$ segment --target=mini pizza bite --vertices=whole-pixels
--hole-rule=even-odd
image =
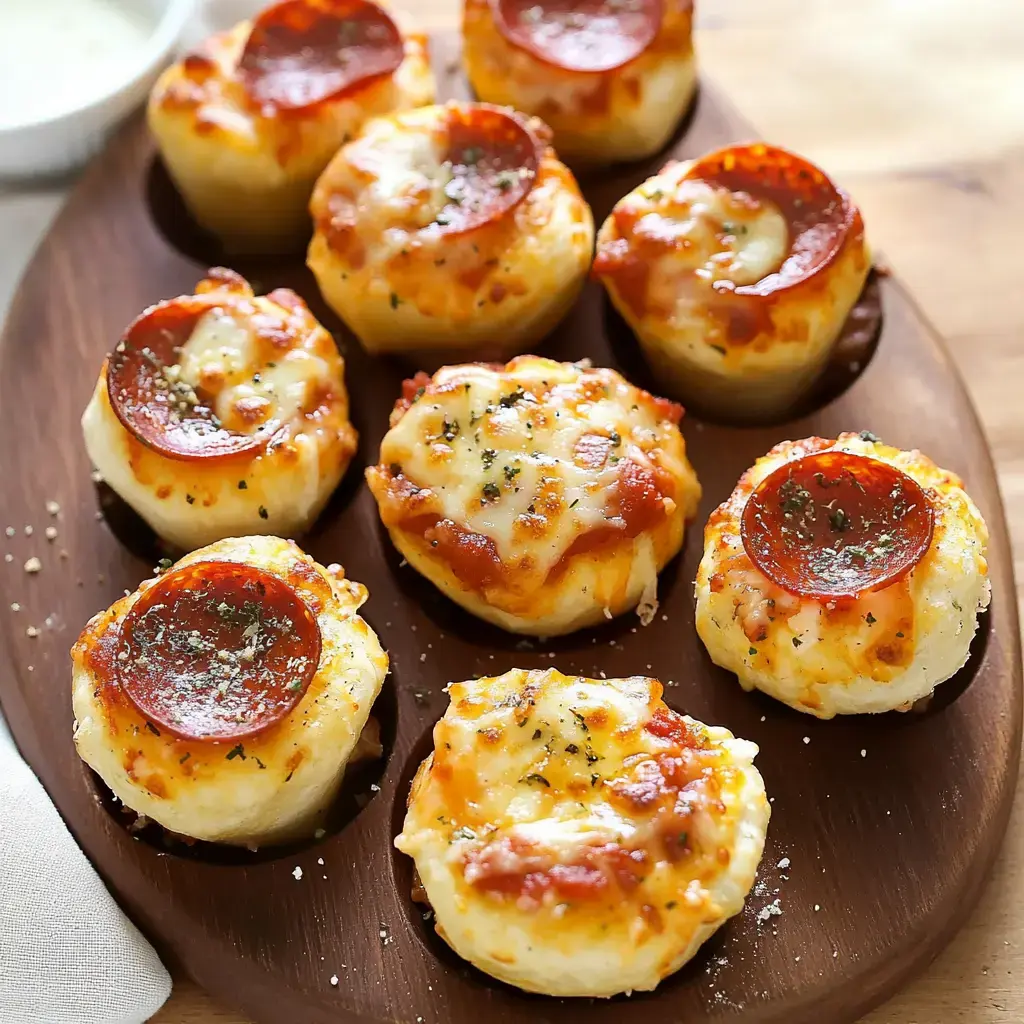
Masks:
[[[745,419],[777,415],[789,409],[817,380],[865,284],[870,267],[861,214],[848,195],[812,164],[777,147],[757,143],[726,148],[690,162],[672,162],[621,200],[599,230],[593,274],[603,282],[614,305],[636,334],[652,366],[670,394],[710,412]]]
[[[599,680],[517,669],[500,676],[450,684],[450,708],[434,728],[434,747],[413,780],[404,827],[394,845],[413,859],[440,935],[461,956],[490,975],[528,991],[557,996],[604,997],[653,988],[688,961],[706,939],[743,907],[763,852],[770,810],[761,776],[752,763],[758,747],[721,728],[706,726],[665,706],[660,681],[642,677]]]
[[[696,580],[696,628],[715,663],[736,673],[745,690],[757,688],[800,710],[824,719],[843,714],[908,710],[966,664],[979,616],[991,600],[986,558],[988,530],[960,479],[915,450],[899,451],[866,432],[842,434],[836,441],[817,437],[779,444],[742,476],[731,497],[711,515],[705,530],[705,549]]]
[[[653,614],[658,573],[681,548],[685,524],[695,513],[701,494],[678,424],[683,409],[633,386],[614,371],[524,355],[503,366],[478,364],[443,367],[432,378],[422,374],[407,382],[381,446],[379,465],[367,469],[367,478],[393,542],[410,564],[466,610],[509,631],[542,636],[561,635],[636,608],[643,618]]]
[[[233,251],[281,252],[300,248],[309,236],[308,202],[315,181],[340,145],[354,137],[369,117],[433,102],[435,85],[428,58],[426,36],[403,32],[385,8],[369,0],[283,0],[230,30],[213,36],[162,74],[151,94],[147,116],[165,164],[195,219]]]
[[[691,103],[696,84],[696,68],[692,42],[693,0],[465,0],[463,23],[465,68],[477,97],[488,102],[513,106],[543,118],[552,127],[558,152],[568,161],[589,164],[633,160],[652,155],[664,147]]]
[[[183,837],[251,847],[311,837],[338,792],[347,763],[374,747],[380,753],[370,712],[388,670],[388,659],[373,631],[357,613],[368,594],[362,585],[346,580],[340,567],[325,569],[288,540],[255,535],[221,541],[190,554],[93,618],[72,648],[75,741],[79,754],[126,806]]]
[[[310,205],[316,229],[307,258],[325,299],[371,352],[426,349],[490,356],[515,354],[545,336],[569,310],[585,280],[593,249],[593,217],[570,171],[554,156],[546,126],[509,110],[477,104],[448,103],[371,121],[360,138],[341,149],[318,182]]]
[[[157,303],[133,322],[106,361],[82,421],[87,453],[105,481],[167,542],[185,551],[225,537],[250,533],[299,534],[313,522],[342,477],[355,450],[357,435],[349,420],[344,363],[330,334],[319,324],[300,297],[286,288],[255,297],[249,283],[233,272],[217,267],[197,286],[196,293]]]

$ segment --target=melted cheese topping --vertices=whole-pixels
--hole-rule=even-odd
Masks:
[[[664,530],[694,514],[700,493],[677,423],[681,410],[629,384],[615,371],[522,356],[502,369],[477,364],[443,368],[396,408],[391,429],[382,443],[380,465],[367,473],[387,527],[425,537],[427,550],[451,565],[464,582],[496,598],[495,590],[514,590],[525,602],[549,581],[569,555],[603,545],[609,549]],[[658,552],[654,572],[664,564],[664,552]],[[492,558],[490,575],[479,566]]]
[[[241,743],[185,740],[150,726],[120,689],[111,661],[120,625],[130,608],[159,579],[153,578],[91,620],[72,649],[75,741],[79,754],[126,806],[156,821],[174,833],[205,840],[251,846],[311,837],[336,795],[347,763],[354,753],[388,669],[388,659],[374,633],[356,612],[368,597],[365,588],[318,564],[290,541],[260,536],[225,540],[194,552],[177,563],[176,567],[206,560],[244,562],[276,575],[292,586],[316,615],[322,641],[320,664],[302,699],[283,720]]]
[[[571,173],[545,144],[548,128],[534,119],[525,126],[540,143],[540,159],[535,174],[525,168],[508,170],[508,191],[527,175],[528,195],[511,209],[496,209],[491,219],[456,235],[446,232],[444,209],[457,203],[460,214],[482,212],[478,198],[465,201],[448,155],[448,107],[436,106],[372,121],[358,140],[342,148],[318,181],[310,207],[316,229],[307,260],[327,301],[371,351],[395,351],[421,347],[483,350],[489,353],[519,351],[551,330],[575,300],[590,264],[593,245],[593,217]]]
[[[554,130],[557,150],[564,158],[589,164],[638,159],[655,153],[665,145],[691,101],[696,82],[696,68],[692,45],[692,0],[664,0],[662,26],[652,42],[635,60],[606,72],[580,72],[556,66],[509,42],[496,25],[490,0],[467,0],[463,9],[464,62],[475,95],[487,102],[514,107],[543,118]]]
[[[705,552],[698,573],[696,627],[714,662],[736,673],[745,689],[756,687],[801,710],[826,719],[837,714],[906,710],[959,670],[967,660],[980,613],[991,599],[986,560],[988,530],[957,476],[941,469],[918,451],[903,451],[851,432],[833,442],[818,438],[779,444],[742,477],[731,497],[712,514],[705,529]],[[787,461],[829,448],[866,455],[895,466],[925,488],[935,512],[935,528],[929,549],[910,575],[858,598],[828,601],[797,597],[776,586],[755,567],[744,550],[740,536],[740,520],[744,505],[761,480]]]
[[[214,410],[226,428],[246,434],[273,427],[270,443],[251,457],[182,461],[146,447],[121,424],[110,404],[104,367],[82,421],[87,452],[106,482],[168,542],[186,551],[222,538],[262,532],[295,535],[306,531],[344,474],[356,448],[357,436],[350,422],[343,361],[332,338],[295,293],[281,288],[265,296],[255,296],[248,282],[232,271],[218,270],[197,286],[197,295],[209,298],[213,307],[200,318],[174,364],[165,367],[163,376],[185,382],[213,399]]]
[[[202,316],[180,354],[178,378],[190,385],[216,395],[214,410],[222,422],[237,430],[252,432],[271,419],[285,423],[302,422],[312,403],[317,401],[335,385],[331,353],[320,354],[299,348],[285,349],[276,345],[268,351],[265,343],[258,338],[253,320],[260,312],[273,314],[273,305],[261,296],[250,311],[214,309]]]
[[[560,995],[602,995],[652,987],[687,960],[707,936],[742,907],[762,852],[769,811],[761,778],[751,763],[757,747],[669,710],[661,700],[662,684],[642,677],[600,681],[547,672],[514,670],[502,676],[451,685],[451,707],[435,729],[433,754],[424,762],[414,782],[405,824],[395,846],[413,857],[436,916],[438,931],[460,954],[489,973],[528,990]]]

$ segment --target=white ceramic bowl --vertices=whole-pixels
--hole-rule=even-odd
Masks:
[[[195,6],[195,0],[118,0],[141,10],[151,21],[153,30],[146,44],[124,66],[124,74],[113,86],[95,94],[82,96],[84,101],[61,112],[42,119],[0,127],[0,177],[8,179],[58,175],[77,167],[100,148],[112,129],[144,100],[155,79],[167,62]]]

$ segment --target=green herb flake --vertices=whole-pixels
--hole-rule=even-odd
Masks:
[[[842,532],[849,528],[850,524],[850,519],[842,509],[835,509],[829,515],[830,524],[834,532]]]
[[[232,760],[240,756],[243,761],[246,757],[243,744],[239,743],[226,754],[226,760]]]
[[[396,310],[401,303],[401,300],[397,293],[391,291],[390,298],[390,305],[392,310]]]
[[[258,509],[258,513],[261,519],[266,520],[269,518],[269,513],[265,506],[260,505]]]
[[[498,404],[503,408],[510,408],[525,397],[525,390],[520,386],[512,392],[501,397]],[[531,425],[527,424],[528,428]]]
[[[483,463],[484,469],[489,469],[493,464],[497,456],[497,451],[491,448],[486,448],[481,453],[481,458]]]
[[[500,489],[496,483],[490,481],[485,483],[482,489],[483,499],[484,501],[500,499]]]
[[[242,490],[247,490],[247,483],[245,479],[238,481],[237,485],[237,489]]]
[[[877,620],[870,611],[869,611],[865,617],[865,621],[866,621],[868,625],[876,624]]]
[[[749,656],[756,656],[758,652],[754,646],[750,646],[748,652]]]
[[[793,636],[792,640],[793,648],[797,648],[802,645],[803,641],[798,637]]]
[[[550,788],[550,782],[543,776],[538,773],[530,773],[525,777],[525,781],[537,783],[547,788]]]

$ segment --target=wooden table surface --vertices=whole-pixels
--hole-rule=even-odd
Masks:
[[[873,244],[907,284],[946,338],[979,408],[995,456],[1015,546],[1017,579],[1024,583],[1024,311],[1022,235],[1024,231],[1024,3],[1017,0],[700,0],[698,50],[704,72],[718,81],[765,138],[800,151],[825,168],[859,200]],[[1024,1016],[1024,795],[1022,788],[1005,848],[980,905],[962,933],[926,973],[862,1024],[1020,1024]],[[239,1013],[217,1005],[187,980],[177,979],[174,996],[150,1024],[249,1024]],[[0,195],[6,237],[32,236],[41,231],[60,199],[59,191],[45,194]],[[455,25],[459,0],[403,0],[430,28]],[[0,304],[12,285],[21,260],[0,260]]]

